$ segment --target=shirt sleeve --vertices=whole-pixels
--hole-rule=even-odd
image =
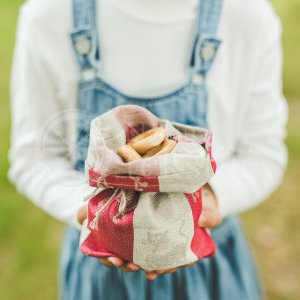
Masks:
[[[210,184],[217,197],[222,216],[242,212],[255,206],[269,196],[280,183],[287,164],[287,151],[284,141],[286,134],[287,110],[287,104],[282,93],[282,60],[281,37],[281,23],[277,16],[272,15],[257,32],[255,39],[259,38],[257,49],[253,78],[246,108],[243,115],[242,122],[237,139],[234,155],[225,161],[218,164],[217,171]]]
[[[16,185],[17,189],[35,204],[57,219],[79,227],[76,217],[78,208],[84,204],[83,197],[91,191],[91,187],[87,184],[83,174],[74,170],[70,154],[70,140],[66,131],[66,123],[70,120],[66,117],[65,108],[59,99],[56,85],[48,66],[42,56],[43,39],[37,33],[37,27],[32,17],[24,5],[21,10],[18,23],[17,36],[13,63],[11,83],[11,111],[12,117],[11,146],[9,154],[10,166],[8,177]]]

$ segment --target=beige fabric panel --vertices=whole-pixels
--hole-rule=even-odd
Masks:
[[[196,126],[192,126],[172,121],[171,123],[173,127],[183,135],[188,137],[192,139],[196,142],[198,143],[203,140],[204,137],[206,132],[207,132],[207,129]],[[169,122],[170,121],[165,120],[165,122]]]
[[[88,176],[87,172],[90,168],[94,168],[97,158],[97,145],[106,145],[110,149],[116,152],[118,148],[126,143],[126,136],[124,131],[122,127],[118,121],[112,113],[109,110],[108,112],[92,120],[91,124],[90,133],[90,140],[88,149],[87,158],[85,162],[86,166],[85,170],[87,178]]]
[[[194,233],[193,215],[187,199],[183,193],[141,193],[139,201],[134,213],[133,221],[134,235],[133,262],[137,264],[147,271],[151,270],[166,269],[196,261],[197,257],[191,250],[191,243]]]
[[[159,156],[160,174],[163,175],[158,176],[160,191],[169,191],[171,192],[180,191],[188,193],[192,193],[196,191],[213,177],[214,173],[211,165],[210,158],[205,149],[198,144],[194,143],[184,143],[178,142],[173,151],[173,159],[169,158],[172,156]],[[171,161],[174,160],[174,163]]]
[[[92,130],[97,130],[99,127],[98,132],[94,132],[98,135],[96,136],[100,136],[102,135],[108,148],[109,148],[116,152],[118,148],[126,143],[126,137],[125,132],[119,122],[111,112],[110,111],[93,120],[95,121],[93,125],[94,129]]]
[[[169,120],[164,119],[160,119],[160,126],[164,128],[167,132],[168,136],[173,135],[181,136],[183,134],[180,131],[175,128]]]

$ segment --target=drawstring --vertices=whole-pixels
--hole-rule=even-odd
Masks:
[[[120,191],[120,189],[116,189],[107,201],[96,213],[94,218],[90,224],[90,227],[95,230],[96,229],[98,229],[98,222],[100,215],[102,212],[109,204],[113,199],[115,197],[116,193]],[[125,204],[126,206],[126,202],[125,200]]]
[[[88,201],[97,195],[106,188],[100,187],[98,187],[94,189],[91,193],[86,196],[84,196],[83,201],[86,202]]]
[[[105,178],[107,176],[104,174],[102,174],[98,177],[97,182],[97,187],[89,194],[83,198],[83,201],[86,202],[88,201],[97,195],[102,191],[109,187],[109,186]],[[102,185],[100,188],[100,181]]]
[[[124,213],[127,203],[126,197],[125,193],[123,189],[121,189],[121,197],[119,201],[119,207],[118,211],[119,215],[122,215]]]
[[[118,202],[119,200],[119,205],[118,212],[114,218],[114,219],[119,216],[124,214],[125,211],[129,200],[127,202],[127,197],[125,193],[124,189],[116,188],[112,195],[109,198],[104,205],[102,205],[96,213],[94,218],[90,224],[91,229],[98,229],[98,224],[99,218],[104,209],[108,206],[113,199],[119,197]],[[90,200],[106,189],[107,189],[108,185],[108,184],[105,179],[106,175],[101,175],[98,179],[98,187],[95,188],[91,193],[84,197],[84,201],[86,202]],[[140,182],[138,177],[137,179],[136,177],[135,184],[135,189],[138,190],[139,188],[143,188],[147,187],[147,183],[145,182]],[[99,187],[100,181],[103,186],[105,187]],[[104,202],[99,202],[102,203]]]

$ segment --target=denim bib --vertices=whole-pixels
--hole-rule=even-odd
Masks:
[[[118,268],[108,268],[101,265],[97,259],[83,255],[79,249],[79,231],[69,226],[66,232],[61,259],[61,295],[64,300],[90,300],[94,299],[117,300],[122,299],[137,300],[207,300],[211,299],[226,300],[257,300],[262,299],[260,286],[258,281],[255,267],[239,221],[236,217],[229,217],[224,219],[221,225],[212,231],[212,235],[217,245],[218,250],[215,256],[208,259],[202,259],[193,267],[179,269],[176,273],[163,275],[153,282],[148,281],[142,271],[126,273]],[[195,126],[207,127],[207,87],[205,82],[206,76],[215,58],[220,42],[216,36],[222,5],[222,0],[198,0],[197,18],[189,60],[189,78],[184,85],[164,95],[149,98],[131,97],[123,93],[103,80],[101,76],[101,50],[97,31],[96,0],[73,0],[74,29],[71,35],[71,40],[78,63],[80,72],[80,78],[78,88],[78,113],[75,169],[83,173],[89,140],[90,123],[92,119],[119,105],[134,104],[144,107],[160,118]]]
[[[86,1],[75,0],[74,11],[74,30],[71,36],[75,52],[80,69],[80,78],[78,94],[78,105],[79,111],[77,131],[76,156],[76,161],[75,168],[80,171],[83,171],[89,139],[89,130],[91,119],[119,105],[130,104],[134,104],[145,107],[158,117],[190,125],[207,127],[207,88],[205,82],[205,78],[214,60],[218,48],[220,44],[220,40],[215,37],[219,21],[222,1],[218,0],[213,1],[209,0],[205,0],[199,1],[196,25],[189,62],[189,79],[184,85],[166,94],[156,97],[147,98],[131,97],[119,91],[101,78],[101,53],[99,45],[99,39],[96,28],[95,0],[84,0]],[[199,83],[194,78],[197,75]]]

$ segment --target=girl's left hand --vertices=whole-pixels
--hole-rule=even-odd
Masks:
[[[207,183],[202,189],[202,210],[201,215],[198,221],[199,228],[200,227],[206,228],[210,229],[218,226],[221,222],[221,216],[218,209],[218,205],[216,197],[214,193]],[[129,262],[124,262],[121,258],[115,257],[100,258],[100,262],[104,265],[108,267],[114,266],[119,267],[124,271],[128,272],[132,271],[136,271],[140,269],[139,265]],[[166,270],[160,270],[148,272],[144,272],[148,280],[155,280],[159,276],[163,274],[172,273],[176,272],[180,267]],[[87,216],[87,205],[85,205],[79,209],[77,216],[78,221],[81,225]],[[181,267],[190,267],[193,266],[196,262],[195,263],[189,264]]]

